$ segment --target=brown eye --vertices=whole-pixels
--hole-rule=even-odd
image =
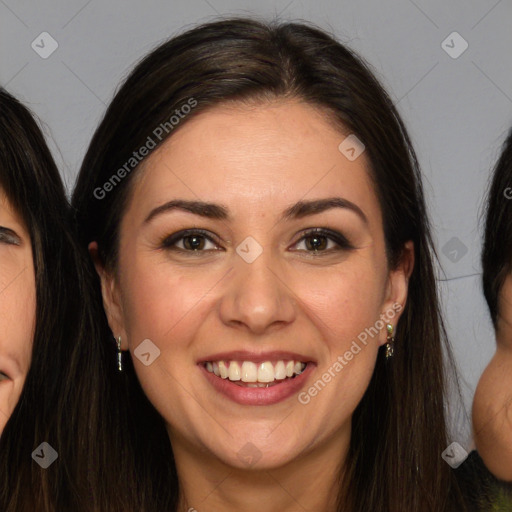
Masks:
[[[296,245],[304,241],[305,249],[300,249],[314,254],[317,253],[329,253],[333,251],[348,250],[355,248],[342,234],[329,230],[316,228],[307,232],[306,232]]]
[[[326,236],[314,234],[304,238],[306,242],[306,248],[315,251],[326,249],[328,245],[329,240]]]
[[[214,250],[218,250],[218,246],[211,236],[208,235],[206,231],[200,230],[185,230],[174,234],[166,238],[162,243],[162,248],[178,251],[192,253],[205,252]]]
[[[205,237],[201,235],[191,235],[182,238],[184,248],[188,250],[200,250],[204,249],[205,243]]]

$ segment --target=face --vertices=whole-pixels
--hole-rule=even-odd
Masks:
[[[120,226],[119,258],[115,272],[109,274],[98,264],[109,322],[115,336],[121,335],[124,349],[130,350],[138,377],[147,396],[165,420],[176,457],[190,453],[235,467],[277,468],[302,457],[330,449],[338,461],[348,446],[351,416],[369,384],[379,347],[386,342],[385,315],[395,326],[406,297],[409,268],[388,269],[381,211],[370,180],[365,154],[350,162],[338,148],[345,136],[312,107],[300,102],[277,102],[271,105],[219,106],[188,121],[145,164],[137,178]],[[89,246],[94,256],[96,244]]]
[[[0,190],[0,334],[0,434],[18,401],[29,368],[35,323],[35,278],[30,237],[19,215],[12,207],[2,190]]]
[[[512,276],[508,275],[500,291],[498,303],[498,312],[496,326],[496,352],[481,376],[474,397],[472,415],[476,446],[486,465],[498,478],[507,481],[512,481],[512,466],[510,462],[512,458],[512,406],[510,390],[512,385]]]

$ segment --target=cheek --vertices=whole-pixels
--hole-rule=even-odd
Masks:
[[[385,335],[385,324],[381,319],[383,300],[383,278],[379,273],[368,268],[353,268],[322,279],[317,275],[315,287],[303,285],[296,287],[305,311],[316,328],[326,349],[326,356],[318,366],[315,382],[299,396],[299,402],[314,408],[316,412],[330,417],[329,426],[333,428],[346,420],[356,407],[367,389],[374,370],[378,350]]]
[[[22,390],[26,374],[13,381],[4,381],[0,383],[0,434],[15,408],[21,395]]]
[[[13,376],[14,380],[8,380],[0,382],[0,432],[17,404],[30,364],[35,324],[36,308],[35,285],[33,268],[27,267],[4,290],[0,295],[0,356],[4,357],[7,353],[12,355],[16,362],[15,367],[19,367],[20,372]]]
[[[312,280],[304,280],[303,278],[294,285],[294,290],[300,298],[306,312],[310,311],[310,318],[324,334],[326,339],[333,350],[341,350],[362,332],[375,325],[382,311],[384,292],[384,279],[380,273],[368,267],[355,265],[339,271],[321,274],[317,271]]]
[[[145,261],[136,261],[125,266],[121,287],[124,326],[127,332],[129,344],[132,350],[143,340],[148,338],[155,342],[160,349],[164,349],[168,346],[185,346],[198,327],[198,319],[209,305],[207,294],[215,285],[219,277],[212,272],[208,272],[197,269],[174,269],[162,262],[153,263],[150,259]]]
[[[196,400],[191,400],[191,393],[194,388],[183,368],[189,368],[194,358],[194,341],[198,336],[205,319],[215,306],[215,299],[208,298],[208,291],[214,288],[219,279],[216,273],[203,271],[182,269],[178,271],[160,263],[155,264],[147,262],[140,265],[134,262],[126,266],[121,284],[124,327],[126,331],[129,346],[137,377],[146,395],[156,409],[165,418],[173,418],[177,411],[187,411],[186,418],[187,429],[204,422],[204,409],[196,406]],[[137,347],[148,338],[159,350],[158,357],[150,365],[141,364],[137,358]]]
[[[35,326],[36,306],[35,279],[32,269],[26,268],[8,284],[0,295],[0,350],[4,351],[8,349],[15,354],[23,369],[23,373],[27,373],[32,348]]]

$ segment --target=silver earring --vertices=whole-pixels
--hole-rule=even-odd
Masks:
[[[386,325],[387,333],[387,342],[385,346],[385,354],[386,360],[388,360],[393,356],[394,350],[393,343],[394,345],[393,329],[393,325],[389,324]]]
[[[117,341],[117,357],[118,369],[121,373],[122,371],[122,361],[121,342],[121,336],[118,336]]]

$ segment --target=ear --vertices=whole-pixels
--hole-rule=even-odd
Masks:
[[[381,330],[379,340],[381,346],[387,342],[387,331],[386,324],[391,324],[395,332],[398,321],[405,307],[407,299],[409,282],[414,266],[415,261],[414,250],[414,245],[412,241],[408,241],[404,245],[401,258],[397,267],[389,272],[388,280],[385,299],[383,303],[383,309],[381,314],[381,318],[385,324]]]
[[[98,245],[95,240],[88,245],[88,250],[100,279],[103,305],[108,321],[110,327],[115,338],[121,335],[121,348],[124,350],[128,348],[127,343],[127,339],[123,321],[124,317],[119,291],[119,286],[117,281],[115,275],[107,270],[99,254]]]

